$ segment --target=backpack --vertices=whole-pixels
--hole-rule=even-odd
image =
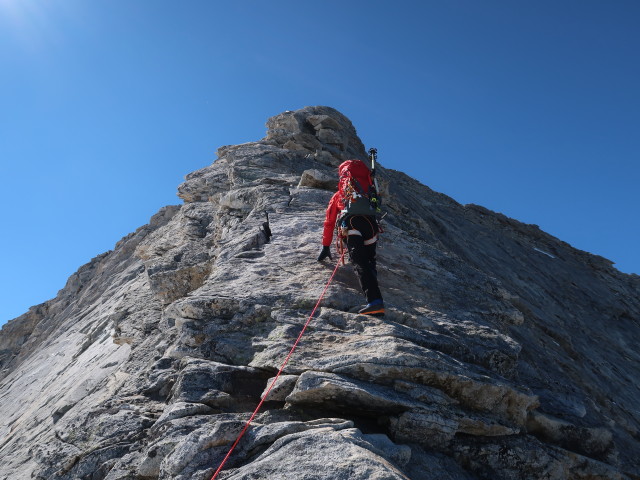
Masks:
[[[340,165],[339,170],[340,177],[339,184],[339,190],[344,204],[344,208],[340,214],[340,218],[344,218],[355,215],[362,215],[375,216],[379,211],[379,199],[374,185],[371,178],[371,174],[365,163],[360,160],[347,160]]]

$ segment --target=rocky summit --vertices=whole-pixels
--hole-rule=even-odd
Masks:
[[[222,480],[269,479],[383,480],[562,479],[640,479],[640,276],[620,273],[608,260],[576,249],[543,231],[476,205],[462,205],[402,173],[381,167],[377,170],[386,214],[378,252],[378,274],[388,311],[384,319],[356,314],[363,300],[351,265],[341,266],[291,360],[218,478]],[[0,479],[210,480],[282,363],[334,269],[335,261],[317,263],[325,208],[337,184],[337,166],[346,159],[366,159],[366,151],[349,119],[330,107],[308,107],[270,117],[263,140],[219,148],[214,164],[188,175],[178,190],[182,205],[162,208],[148,223],[74,273],[55,299],[34,307],[3,327],[0,336]]]

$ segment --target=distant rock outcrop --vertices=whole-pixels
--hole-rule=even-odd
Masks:
[[[351,312],[362,299],[352,270],[342,266],[281,380],[229,461],[220,479],[434,480],[509,479],[640,479],[640,277],[619,272],[605,259],[580,251],[538,229],[475,205],[461,205],[397,171],[379,167],[387,216],[379,250],[379,278],[389,310],[385,319],[361,316]],[[0,479],[209,480],[286,355],[329,276],[332,265],[317,263],[324,210],[337,181],[336,167],[347,158],[366,158],[365,148],[348,118],[328,107],[309,107],[269,118],[267,136],[260,141],[220,148],[214,164],[189,175],[178,190],[184,204],[164,208],[145,225],[75,273],[56,297],[3,326],[0,336]]]

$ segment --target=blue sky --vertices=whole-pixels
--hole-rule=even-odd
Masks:
[[[27,311],[28,307],[52,298],[76,269],[143,224],[163,205],[181,203],[174,193],[185,174],[212,163],[218,146],[256,140],[264,136],[267,117],[308,105],[330,105],[350,117],[367,147],[377,146],[382,164],[405,172],[462,203],[476,203],[539,227],[580,249],[607,257],[622,271],[640,273],[639,237],[640,129],[640,2],[576,0],[335,1],[313,2],[240,0],[236,2],[143,0],[0,0],[0,171],[3,226],[0,238],[0,324]]]

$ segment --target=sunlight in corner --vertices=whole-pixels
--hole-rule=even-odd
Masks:
[[[2,32],[11,35],[23,46],[31,50],[36,50],[40,47],[56,40],[56,33],[53,28],[56,18],[60,13],[60,7],[65,7],[61,2],[55,3],[43,0],[0,0],[0,28]]]

